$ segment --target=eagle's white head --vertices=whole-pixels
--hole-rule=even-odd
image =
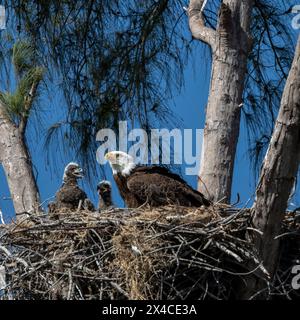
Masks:
[[[115,174],[120,173],[124,176],[125,176],[129,175],[132,170],[136,167],[133,157],[124,152],[120,151],[111,151],[113,152],[108,152],[105,156],[105,158],[109,163],[112,169],[114,175]]]
[[[65,182],[69,180],[76,180],[80,178],[83,178],[83,171],[81,167],[76,163],[74,162],[70,162],[65,168],[63,177],[63,181]]]

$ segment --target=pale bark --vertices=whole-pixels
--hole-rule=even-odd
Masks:
[[[7,116],[4,111],[4,107],[0,104],[0,161],[3,166],[12,198],[17,218],[22,217],[24,212],[30,212],[38,210],[39,198],[39,194],[38,189],[33,172],[31,160],[25,140],[23,128],[17,127]]]
[[[212,69],[210,90],[206,114],[206,121],[204,131],[204,138],[202,150],[198,189],[211,200],[229,202],[231,197],[231,191],[235,157],[239,134],[241,108],[245,77],[247,69],[247,59],[251,46],[248,33],[253,5],[253,0],[224,0],[220,8],[218,25],[216,31],[204,26],[201,9],[204,0],[192,0],[188,8],[190,29],[194,37],[210,45],[212,52]]]
[[[298,42],[294,59],[285,87],[278,116],[268,150],[264,160],[256,193],[256,199],[252,209],[253,211],[253,223],[255,227],[263,232],[263,236],[255,239],[257,247],[265,267],[269,272],[272,277],[276,268],[278,257],[279,240],[274,239],[280,234],[281,224],[287,208],[288,200],[294,184],[299,169],[300,155],[300,36]]]

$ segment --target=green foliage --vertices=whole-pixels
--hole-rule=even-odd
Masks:
[[[37,88],[39,84],[43,79],[44,73],[44,68],[36,65],[36,56],[34,48],[29,42],[21,41],[17,41],[12,48],[12,57],[11,61],[15,71],[16,81],[16,87],[14,92],[6,92],[0,93],[0,98],[2,105],[5,107],[8,117],[17,124],[23,119],[27,119],[29,117],[33,102],[37,95]]]
[[[52,127],[47,142],[59,134],[63,141],[77,153],[87,169],[94,161],[96,145],[94,136],[98,130],[104,127],[115,128],[119,120],[129,119],[147,130],[155,125],[170,123],[172,116],[170,101],[174,94],[183,84],[183,74],[187,56],[190,51],[191,37],[186,16],[182,7],[187,4],[176,0],[131,0],[127,1],[113,0],[84,0],[79,1],[67,0],[7,0],[6,4],[20,33],[30,37],[37,51],[44,57],[44,61],[49,70],[57,69],[62,79],[62,86],[67,104],[67,115],[65,120]],[[253,48],[249,58],[248,72],[244,97],[243,116],[249,130],[249,141],[260,156],[266,149],[261,146],[272,131],[284,84],[293,53],[293,41],[289,24],[291,17],[289,9],[290,1],[255,0],[251,30],[253,41]],[[207,2],[204,13],[207,25],[216,29],[221,0],[212,0]],[[255,153],[254,162],[259,165],[258,157]]]
[[[17,75],[21,75],[33,68],[34,64],[34,60],[35,54],[33,46],[31,45],[27,42],[22,41],[18,41],[13,47],[12,54],[12,62],[14,66]]]
[[[142,1],[138,0],[124,1],[93,0],[77,1],[62,0],[42,1],[32,0],[28,1],[8,1],[16,14],[21,32],[29,36],[43,58],[48,69],[58,71],[67,104],[67,118],[50,129],[47,142],[56,142],[59,137],[64,137],[63,141],[76,152],[79,159],[86,169],[94,163],[96,144],[95,137],[98,130],[104,127],[116,128],[119,120],[128,119],[148,130],[158,123],[165,125],[175,120],[169,107],[169,100],[173,95],[175,88],[180,89],[183,83],[183,71],[191,38],[190,34],[182,31],[188,29],[185,19],[185,14],[180,3],[173,0],[154,1],[150,0]]]

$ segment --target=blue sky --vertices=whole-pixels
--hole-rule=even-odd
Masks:
[[[29,128],[29,143],[35,170],[38,174],[37,179],[41,195],[42,202],[54,196],[61,185],[62,181],[62,176],[65,165],[70,161],[76,161],[76,159],[63,154],[59,154],[56,148],[52,145],[50,152],[53,158],[56,158],[57,165],[53,166],[47,159],[47,155],[44,149],[44,139],[47,128],[52,124],[63,119],[64,115],[61,106],[64,102],[59,89],[59,84],[53,84],[51,91],[43,94],[40,100],[40,106],[42,110],[40,121],[41,123],[40,130],[36,131],[32,121]],[[205,119],[204,114],[205,107],[207,102],[210,78],[210,60],[208,50],[202,46],[198,45],[190,62],[186,67],[185,76],[185,88],[179,93],[178,93],[170,104],[175,115],[182,119],[183,127],[191,129],[203,128]],[[247,141],[246,130],[242,122],[235,167],[232,195],[232,202],[236,201],[238,192],[240,195],[240,205],[251,205],[253,201],[255,191],[254,172],[251,170],[247,152],[249,147]],[[4,214],[5,220],[8,223],[14,216],[14,211],[3,170],[0,166],[0,207]],[[80,183],[94,203],[97,204],[96,187],[90,188],[85,180]],[[123,203],[119,195],[115,184],[113,182],[113,199],[118,206],[123,206]],[[113,180],[110,169],[107,164],[105,167],[105,177],[100,175],[96,178],[97,182],[104,178]],[[196,188],[196,176],[184,176],[189,184]],[[294,200],[296,206],[300,206],[300,202],[299,197],[300,191],[298,186],[298,193]],[[57,141],[57,146],[63,142]],[[51,94],[55,91],[55,95]]]

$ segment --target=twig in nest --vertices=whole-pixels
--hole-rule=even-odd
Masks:
[[[224,215],[214,214],[212,219],[207,222],[202,221],[197,208],[169,207],[160,208],[124,209],[114,209],[100,214],[83,211],[62,213],[58,221],[45,215],[30,216],[21,223],[4,226],[5,232],[1,234],[0,262],[7,270],[6,288],[3,298],[26,299],[128,299],[182,299],[186,298],[201,299],[228,299],[233,291],[232,284],[249,276],[262,277],[262,273],[268,275],[257,255],[250,240],[245,237],[246,230],[251,230],[250,217],[250,210],[222,206],[221,210],[216,206],[207,210],[208,215],[212,210],[223,211]],[[281,278],[275,284],[269,280],[265,281],[269,295],[273,292],[287,297],[290,291],[290,284],[285,280],[289,277],[290,264],[279,266],[277,275]],[[289,216],[284,222],[283,234],[288,235],[279,237],[281,241],[288,241],[290,234],[299,233],[296,222]],[[171,225],[165,217],[182,215],[182,219],[175,219]],[[290,263],[294,263],[297,252],[291,255]],[[132,250],[143,254],[132,255]]]

